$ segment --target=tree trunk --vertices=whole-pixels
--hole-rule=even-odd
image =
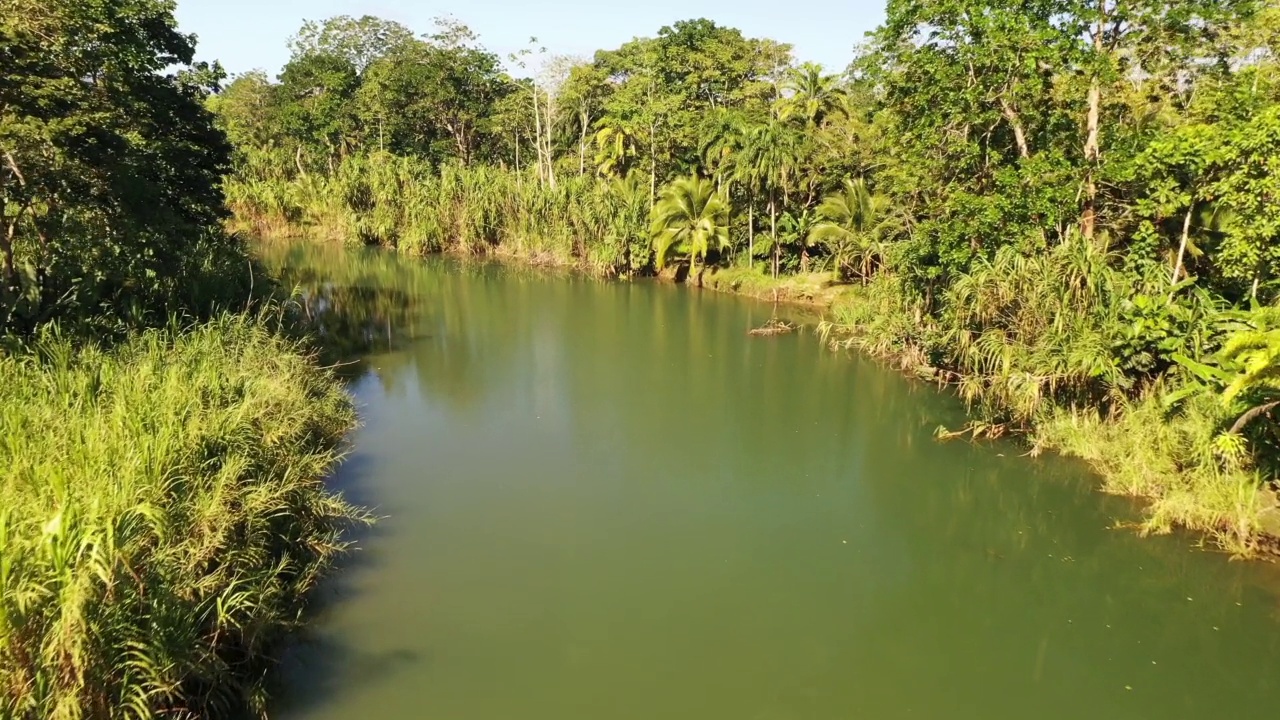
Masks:
[[[557,111],[554,97],[548,91],[543,107],[543,126],[545,130],[543,137],[549,187],[554,189],[557,184],[555,173],[552,143],[552,135],[555,125]]]
[[[1026,159],[1030,157],[1029,147],[1026,138],[1020,119],[1009,103],[1002,98],[1001,103],[1002,112],[1010,124],[1013,130],[1017,147],[1021,158]]]
[[[770,201],[770,211],[771,235],[774,248],[773,273],[774,280],[778,278],[780,262],[780,247],[778,242],[776,220],[776,201],[771,192]]]
[[[749,246],[748,265],[751,270],[754,265],[754,214],[753,197],[749,195],[749,203],[748,212],[749,216],[748,225]]]
[[[20,215],[13,220],[0,238],[0,251],[3,255],[3,269],[4,273],[3,284],[6,289],[17,289],[17,281],[16,266],[13,245],[13,240],[16,234],[16,228],[21,216]]]
[[[1084,146],[1084,152],[1086,164],[1086,176],[1084,192],[1084,205],[1081,224],[1082,232],[1085,238],[1092,239],[1096,231],[1096,200],[1097,194],[1096,173],[1100,158],[1099,126],[1100,122],[1101,90],[1100,79],[1093,77],[1088,94],[1088,106],[1086,122],[1086,138]],[[1098,0],[1099,16],[1094,34],[1093,43],[1095,52],[1099,61],[1104,50],[1103,37],[1106,18],[1106,0]]]
[[[651,122],[650,131],[651,179],[651,189],[650,208],[652,208],[656,202],[656,120]]]
[[[304,178],[308,176],[303,165],[302,160],[303,148],[301,144],[299,144],[296,149],[294,160],[300,176]]]
[[[580,114],[580,176],[585,175],[585,139],[587,132],[588,115],[585,112]]]
[[[3,276],[0,280],[0,288],[9,289],[16,289],[16,266],[13,247],[13,240],[16,234],[16,228],[22,217],[24,210],[21,206],[14,218],[0,237],[0,252],[3,262]],[[4,187],[7,183],[0,184],[0,219],[7,218],[7,202],[8,190]],[[6,151],[5,157],[16,180],[24,186],[25,181],[11,155]]]
[[[1180,274],[1182,273],[1185,253],[1188,245],[1194,207],[1194,201],[1189,207],[1186,213],[1184,220],[1181,240],[1171,281],[1171,285],[1176,285]]]
[[[626,265],[628,277],[631,277],[633,273],[632,248],[633,239],[631,234],[627,233],[624,242],[624,260]]]
[[[537,87],[532,87],[531,93],[533,104],[533,110],[535,122],[535,147],[537,154],[538,172],[538,176],[540,187],[544,180],[543,167],[543,159],[542,155],[543,151],[541,135],[541,117],[538,100]]]

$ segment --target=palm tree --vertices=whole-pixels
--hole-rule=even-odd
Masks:
[[[860,274],[865,283],[877,258],[882,254],[874,236],[886,221],[887,198],[872,193],[863,179],[846,179],[841,190],[827,196],[816,210],[821,221],[814,226],[810,235],[812,241],[822,243],[828,247],[837,266],[843,274],[854,254],[860,257]]]
[[[701,272],[698,268],[699,261],[705,264],[706,258],[711,249],[722,250],[729,248],[729,207],[722,194],[717,192],[712,182],[695,176],[675,180],[664,188],[652,211],[651,233],[657,268],[662,270],[671,254],[686,256],[701,283]]]
[[[817,223],[813,210],[807,207],[802,207],[796,212],[784,211],[779,222],[781,236],[789,242],[793,242],[801,246],[801,273],[808,273],[809,248],[813,240],[813,229]]]
[[[594,159],[599,174],[624,176],[631,170],[631,164],[638,155],[637,137],[633,128],[620,121],[616,121],[611,118],[606,118],[599,123],[599,128],[594,137],[597,150]]]
[[[763,166],[755,161],[753,149],[750,143],[753,133],[752,128],[741,128],[736,153],[729,158],[729,177],[746,191],[748,218],[747,222],[748,234],[748,267],[754,267],[754,246],[755,224],[754,214],[756,197],[765,192],[767,185]]]
[[[699,129],[699,157],[703,166],[715,180],[718,188],[723,190],[725,180],[731,180],[735,157],[741,150],[745,142],[748,125],[741,112],[717,109]]]
[[[1222,349],[1203,363],[1178,354],[1172,357],[1202,382],[1193,383],[1174,393],[1165,402],[1183,398],[1197,392],[1209,391],[1217,395],[1223,408],[1241,413],[1229,430],[1227,435],[1238,435],[1253,421],[1264,415],[1273,420],[1267,424],[1267,430],[1274,434],[1277,426],[1271,416],[1280,405],[1280,307],[1255,306],[1252,310],[1234,310],[1221,313],[1220,319],[1230,321],[1225,325],[1228,332]]]
[[[777,278],[780,262],[780,249],[777,230],[777,217],[780,201],[787,202],[791,185],[802,156],[802,139],[795,129],[780,120],[775,119],[750,131],[739,157],[736,174],[745,181],[759,184],[767,194],[770,217],[771,237],[774,251],[773,276]]]
[[[827,115],[842,108],[841,98],[845,93],[839,85],[839,76],[824,74],[821,65],[814,63],[805,63],[798,68],[791,69],[787,76],[786,87],[793,94],[783,102],[783,117],[800,117],[808,127],[819,126]]]

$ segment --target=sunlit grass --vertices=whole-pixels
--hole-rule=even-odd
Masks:
[[[539,184],[535,178],[488,166],[436,166],[418,159],[377,155],[345,159],[331,177],[259,178],[242,174],[228,181],[228,204],[237,213],[232,228],[268,237],[304,234],[312,237],[393,248],[412,254],[450,251],[471,254],[501,254],[549,265],[575,265],[604,275],[644,266],[650,254],[644,218],[613,198],[611,186],[589,176],[564,178],[555,187]]]
[[[349,400],[330,375],[316,368],[295,344],[270,331],[262,322],[228,317],[184,331],[149,331],[110,351],[47,337],[29,354],[0,358],[0,718],[215,717],[262,709],[264,660],[286,631],[298,625],[308,591],[343,546],[340,529],[363,514],[327,490],[322,480],[338,459],[338,444],[355,419]]]
[[[1164,407],[1154,392],[1134,401],[1126,402],[1109,418],[1095,412],[1056,408],[1042,418],[1035,434],[1040,445],[1086,459],[1100,471],[1106,491],[1147,499],[1150,503],[1142,529],[1146,532],[1167,533],[1176,525],[1207,533],[1229,552],[1247,556],[1258,551],[1264,499],[1265,479],[1242,457],[1227,456],[1212,441],[1224,420],[1221,407],[1210,399],[1198,399],[1173,414]]]

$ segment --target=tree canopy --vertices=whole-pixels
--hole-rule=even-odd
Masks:
[[[206,287],[196,279],[216,257],[235,257],[234,243],[222,240],[219,224],[225,214],[221,177],[230,169],[230,147],[204,103],[223,76],[220,66],[194,62],[194,38],[177,31],[170,3],[154,0],[120,3],[36,2],[32,0],[5,0],[0,6],[0,263],[0,330],[21,331],[58,316],[105,311],[126,318],[165,312],[173,300]]]

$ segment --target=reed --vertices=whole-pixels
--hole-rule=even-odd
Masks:
[[[48,331],[27,353],[0,358],[0,718],[225,717],[262,710],[267,661],[285,633],[299,625],[309,591],[344,546],[340,530],[349,522],[366,520],[363,513],[326,489],[323,479],[340,457],[339,443],[355,420],[350,401],[330,373],[317,368],[300,345],[273,331],[266,319],[225,316],[191,328],[146,331],[111,349],[79,345]]]

